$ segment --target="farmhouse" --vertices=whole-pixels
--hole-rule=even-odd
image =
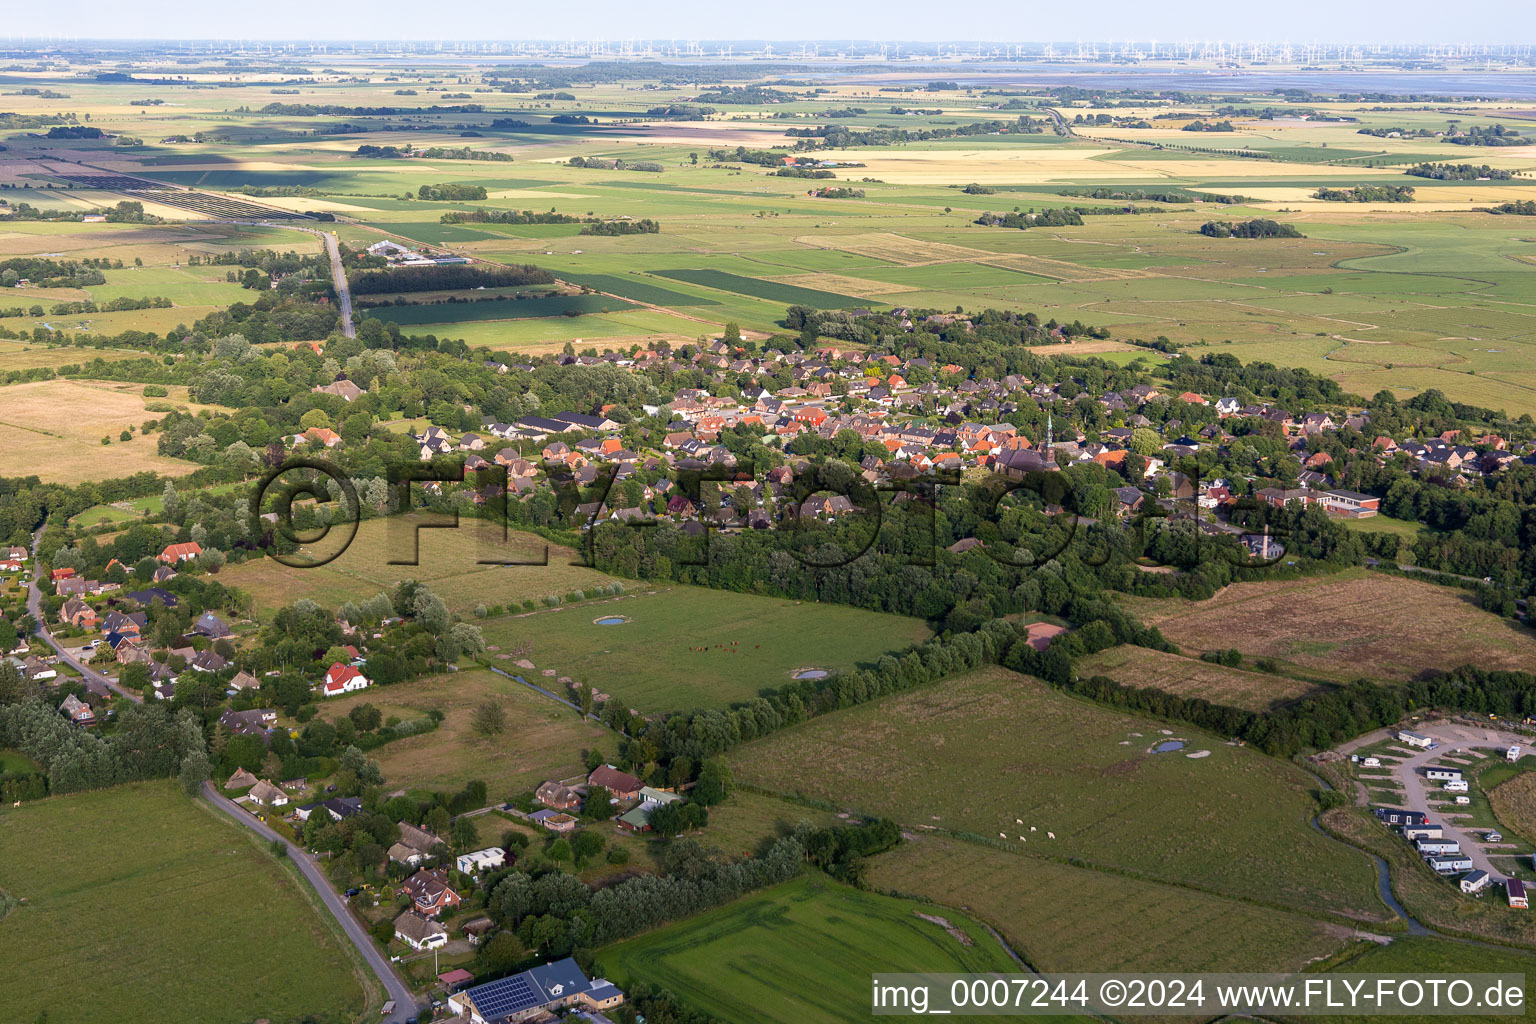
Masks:
[[[605,764],[600,766],[589,774],[587,781],[588,786],[599,786],[610,791],[614,798],[621,801],[637,800],[643,785],[640,779]]]
[[[355,667],[334,662],[327,671],[323,681],[322,688],[325,696],[335,696],[363,689],[370,685],[370,681]]]
[[[195,542],[186,542],[184,543],[174,543],[166,546],[157,558],[160,562],[168,565],[188,561],[198,557],[203,553],[200,545]]]
[[[440,948],[447,944],[448,936],[446,929],[435,919],[419,914],[414,911],[407,911],[394,920],[394,937],[417,950],[430,950]]]
[[[70,693],[60,705],[60,710],[74,725],[82,727],[94,725],[96,721],[94,713],[90,706],[82,701],[74,695]]]
[[[557,782],[551,781],[546,781],[539,786],[535,792],[535,799],[547,807],[562,811],[569,810],[577,806],[580,802],[580,796],[573,790]]]
[[[420,870],[401,883],[401,891],[410,896],[417,912],[426,916],[435,917],[446,909],[452,909],[460,904],[461,898],[447,883],[447,873],[441,869],[431,870]]]
[[[389,848],[387,855],[390,860],[412,867],[419,865],[442,840],[430,832],[402,820],[398,825],[401,835],[400,840]]]
[[[566,958],[516,975],[470,988],[448,997],[449,1011],[467,1019],[473,1024],[513,1024],[544,1014],[575,1006],[588,1010],[603,1011],[622,1004],[625,995],[605,979],[589,980],[572,958]]]

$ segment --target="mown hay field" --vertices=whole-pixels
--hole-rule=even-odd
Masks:
[[[313,1019],[354,1019],[371,998],[331,922],[297,887],[303,884],[239,827],[183,795],[169,781],[56,797],[0,812],[0,890],[21,903],[0,918],[0,988],[6,1021],[58,1020],[90,1024],[163,1018],[172,1005],[179,1019],[241,1021],[265,1018],[283,1024]]]
[[[1316,690],[1315,686],[1286,676],[1229,668],[1188,657],[1131,645],[1123,645],[1104,650],[1077,662],[1077,671],[1084,676],[1106,676],[1123,685],[1152,687],[1187,697],[1197,697],[1217,704],[1257,711],[1263,711]]]
[[[918,834],[895,849],[870,860],[868,878],[874,888],[919,896],[962,909],[993,925],[1028,962],[1041,971],[1268,971],[1300,969],[1308,960],[1340,948],[1345,943],[1339,928],[1312,918],[1178,886],[1100,873],[1040,857],[946,837]]]
[[[1183,727],[1176,731],[1154,720],[1110,711],[1062,696],[1037,680],[993,667],[823,717],[740,747],[730,756],[737,780],[771,791],[797,794],[861,812],[888,816],[911,828],[930,827],[981,836],[1034,855],[1076,859],[1111,871],[1184,884],[1226,895],[1252,896],[1254,877],[1264,877],[1264,901],[1298,909],[1375,915],[1379,910],[1369,860],[1310,829],[1313,783],[1305,773],[1283,762]],[[1182,750],[1151,754],[1152,745],[1171,738],[1187,741]]]
[[[1468,592],[1360,569],[1329,576],[1232,584],[1207,601],[1121,598],[1127,608],[1189,653],[1235,648],[1246,656],[1269,658],[1345,682],[1362,676],[1396,682],[1470,663],[1487,669],[1526,670],[1536,661],[1536,632],[1479,609]]]

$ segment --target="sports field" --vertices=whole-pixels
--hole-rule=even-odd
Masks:
[[[0,990],[5,991],[3,1017],[10,1021],[67,1021],[87,1024],[156,1019],[172,1008],[186,1019],[282,1022],[356,1019],[371,997],[331,921],[297,888],[303,884],[238,827],[164,782],[137,784],[49,799],[0,813],[0,890],[17,902],[0,920]]]
[[[1345,682],[1362,676],[1391,682],[1472,663],[1491,669],[1528,669],[1536,657],[1536,632],[1477,608],[1471,593],[1360,569],[1295,580],[1236,583],[1205,602],[1123,598],[1126,607],[1189,653],[1234,647],[1246,656],[1273,659],[1313,675]]]
[[[598,964],[619,985],[647,982],[667,988],[692,1007],[729,1024],[792,1024],[848,1021],[870,1014],[870,977],[875,972],[1015,972],[1019,967],[991,936],[970,917],[950,908],[859,891],[810,871],[798,879],[598,952]],[[943,924],[918,915],[942,918]]]
[[[1376,915],[1379,911],[1369,860],[1310,829],[1313,782],[1299,769],[1215,737],[1072,700],[1029,678],[994,667],[894,697],[827,715],[738,748],[731,756],[737,780],[775,792],[795,793],[859,812],[886,815],[911,828],[932,828],[974,834],[1028,855],[1077,860],[1098,868],[1244,898],[1252,896],[1252,877],[1264,875],[1263,902],[1295,909]],[[1153,754],[1155,743],[1184,740],[1179,750]]]
[[[875,662],[883,653],[900,652],[932,635],[923,621],[862,610],[842,605],[809,603],[683,586],[668,586],[651,593],[490,620],[483,623],[487,640],[509,650],[519,642],[533,645],[529,657],[541,671],[549,668],[646,712],[689,710],[751,700],[762,690],[784,687],[799,670],[840,671]],[[600,619],[623,619],[613,624],[599,624]]]

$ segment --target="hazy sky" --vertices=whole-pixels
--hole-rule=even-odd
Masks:
[[[1536,43],[1536,5],[1526,0],[1498,0],[1477,4],[1462,17],[1440,0],[1293,0],[1265,3],[1196,0],[1159,4],[1136,0],[1103,0],[1093,4],[1034,3],[1011,0],[972,0],[968,3],[936,3],[931,0],[775,0],[771,2],[727,0],[575,0],[565,3],[509,3],[504,0],[263,0],[255,4],[197,0],[74,0],[68,3],[16,2],[3,22],[9,36],[59,35],[84,38],[191,38],[416,40],[611,39],[790,39],[987,40],[1002,42],[1091,39],[1334,41]]]

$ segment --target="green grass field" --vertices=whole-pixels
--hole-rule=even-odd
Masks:
[[[408,681],[388,687],[375,687],[321,703],[320,716],[335,720],[359,704],[372,703],[386,716],[411,721],[438,709],[446,717],[436,730],[390,742],[369,754],[377,760],[390,786],[438,792],[456,791],[472,778],[486,781],[492,800],[503,800],[533,789],[545,779],[561,779],[585,773],[581,755],[586,748],[602,749],[610,757],[616,753],[615,737],[607,730],[581,718],[578,713],[514,681],[482,669],[471,670]],[[503,706],[508,730],[490,738],[475,732],[470,723],[470,711],[485,701]]]
[[[597,960],[608,977],[621,985],[644,981],[661,985],[695,1008],[729,1024],[804,1024],[857,1020],[870,1014],[870,976],[875,972],[1017,972],[1018,966],[1001,946],[967,915],[948,908],[864,892],[836,883],[820,873],[808,875],[679,923],[601,950]],[[916,915],[941,917],[968,938],[965,945],[942,926]]]
[[[602,295],[556,295],[516,300],[504,299],[457,303],[374,307],[361,311],[364,316],[397,323],[403,326],[450,325],[468,322],[541,318],[616,312],[632,307],[632,303]]]
[[[1376,916],[1379,912],[1369,860],[1310,829],[1313,782],[1295,767],[1190,729],[1111,711],[1063,697],[1030,678],[993,667],[881,701],[826,715],[739,748],[730,756],[738,780],[772,792],[795,793],[860,812],[889,816],[906,825],[974,834],[1028,855],[1073,860],[1112,871],[1301,910]],[[1150,754],[1151,746],[1166,739],[1185,739],[1183,750]],[[1263,876],[1262,893],[1255,891],[1252,879]]]
[[[1358,974],[1394,974],[1424,977],[1433,974],[1478,973],[1523,974],[1526,979],[1525,992],[1527,1005],[1536,983],[1536,956],[1522,950],[1472,945],[1443,938],[1416,936],[1398,939],[1389,945],[1368,948],[1364,953],[1337,966],[1334,970],[1339,973]],[[1467,1014],[1456,1015],[1455,1020],[1469,1024],[1492,1024],[1513,1019],[1510,1014]],[[1427,1024],[1448,1019],[1441,1016],[1419,1015],[1399,1015],[1392,1018],[1397,1021]],[[1380,1018],[1341,1015],[1331,1018],[1343,1024],[1358,1024]],[[1494,892],[1483,899],[1502,899],[1502,892]]]
[[[532,643],[531,660],[539,667],[590,685],[646,712],[725,706],[754,698],[762,689],[783,687],[799,669],[847,670],[927,638],[931,633],[923,621],[829,604],[815,604],[674,585],[648,594],[485,621],[486,640],[509,650],[517,642]],[[623,624],[598,625],[596,619],[625,617]]]
[[[967,909],[998,930],[1027,961],[1042,971],[1271,971],[1300,968],[1310,959],[1333,952],[1344,944],[1337,928],[1316,919],[1174,885],[1107,874],[1042,857],[934,835],[922,835],[870,860],[869,882],[880,891],[896,891]]]
[[[539,561],[545,557],[545,541],[532,535],[512,533],[504,544],[499,527],[483,520],[463,519],[457,529],[425,529],[413,534],[413,524],[424,521],[409,516],[361,522],[352,544],[336,560],[314,568],[291,568],[266,557],[229,566],[221,572],[220,581],[252,593],[258,616],[268,617],[281,607],[303,596],[332,609],[349,600],[362,601],[408,577],[425,582],[456,613],[468,616],[477,605],[508,605],[583,588],[595,589],[615,582],[603,573],[569,564],[576,556],[567,549],[549,545],[548,565],[479,565],[480,559]],[[417,565],[391,565],[389,561],[414,559]]]
[[[0,813],[0,889],[19,904],[0,920],[0,991],[5,991],[3,1017],[11,1021],[55,1020],[86,1023],[160,1019],[174,1006],[173,1016],[199,1020],[345,1021],[357,1019],[369,998],[333,927],[297,888],[301,883],[243,831],[165,783],[139,784],[45,800]]]

